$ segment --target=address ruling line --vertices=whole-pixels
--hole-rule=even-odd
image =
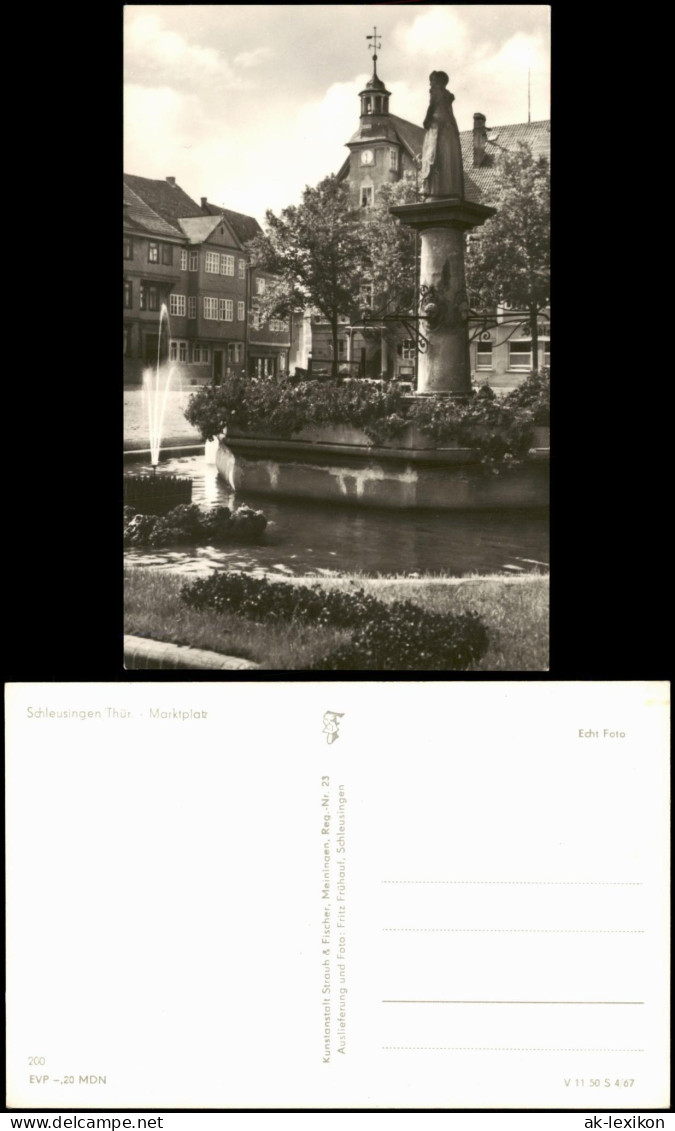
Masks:
[[[455,999],[382,999],[382,1003],[389,1004],[507,1004],[511,1005],[516,1004],[520,1005],[524,1004],[567,1005],[644,1005],[644,1001],[575,1001],[515,1000]]]
[[[445,928],[417,927],[383,927],[382,930],[386,932],[416,932],[439,933],[581,933],[642,934],[647,933],[642,929],[552,929],[530,928]]]

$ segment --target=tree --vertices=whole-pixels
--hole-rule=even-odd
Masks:
[[[416,256],[416,238],[412,229],[401,224],[390,212],[391,207],[415,202],[418,196],[415,175],[407,172],[400,181],[382,186],[378,192],[374,205],[363,218],[364,236],[367,248],[369,277],[373,285],[374,294],[388,310],[415,313]]]
[[[339,314],[354,314],[365,277],[368,254],[363,231],[350,204],[348,187],[331,174],[314,187],[305,187],[300,205],[285,207],[277,217],[270,209],[266,213],[266,231],[248,244],[252,266],[261,268],[277,276],[277,280],[257,302],[263,320],[273,316],[284,317],[301,312],[309,306],[317,308],[330,324],[333,347],[333,377],[337,376]]]
[[[496,191],[491,201],[499,211],[484,225],[478,238],[468,243],[466,263],[470,300],[473,311],[488,313],[503,304],[525,312],[533,345],[533,369],[538,370],[538,317],[549,305],[550,252],[549,247],[550,173],[546,157],[535,159],[528,144],[520,141],[517,150],[504,154],[499,163],[496,176]]]

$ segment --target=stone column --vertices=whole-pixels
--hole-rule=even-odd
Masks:
[[[418,379],[418,394],[445,392],[464,394],[470,391],[471,379],[468,338],[468,302],[465,285],[464,264],[464,230],[450,226],[424,228],[421,233],[420,314],[424,320],[419,328],[429,342],[426,351],[419,354]]]
[[[427,341],[426,349],[420,347],[418,355],[418,395],[447,394],[464,395],[470,392],[471,386],[468,333],[469,306],[464,275],[464,232],[478,226],[495,213],[495,209],[454,197],[445,197],[414,204],[398,206],[389,210],[403,223],[420,232],[421,242],[419,332]]]

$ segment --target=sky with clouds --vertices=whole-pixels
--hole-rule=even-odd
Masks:
[[[391,92],[390,111],[420,125],[427,109],[428,75],[433,68],[448,72],[459,130],[472,128],[474,111],[485,113],[488,126],[527,120],[528,68],[530,72],[531,121],[549,118],[550,48],[550,9],[548,5],[389,4],[253,5],[125,5],[125,172],[152,178],[174,176],[189,195],[262,218],[267,207],[275,211],[299,200],[303,188],[338,170],[348,153],[344,146],[359,125],[359,91],[372,72],[366,37],[376,25],[382,40],[377,67]]]

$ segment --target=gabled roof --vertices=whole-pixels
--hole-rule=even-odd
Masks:
[[[260,234],[262,230],[257,220],[253,217],[218,206],[208,202],[203,207],[212,215],[224,216],[238,239],[243,244]]]
[[[190,243],[194,245],[203,243],[223,221],[222,211],[215,214],[181,218],[178,222],[182,230],[188,238]],[[230,224],[226,224],[234,246],[240,247],[240,243],[233,231]]]
[[[155,212],[164,219],[175,224],[180,218],[203,215],[201,208],[177,185],[173,185],[165,180],[156,180],[128,174],[124,174],[124,183],[130,188]]]
[[[124,222],[126,227],[152,235],[170,237],[181,237],[182,233],[177,225],[172,224],[160,216],[135,193],[128,185],[123,184],[123,199],[126,206],[125,211]]]

